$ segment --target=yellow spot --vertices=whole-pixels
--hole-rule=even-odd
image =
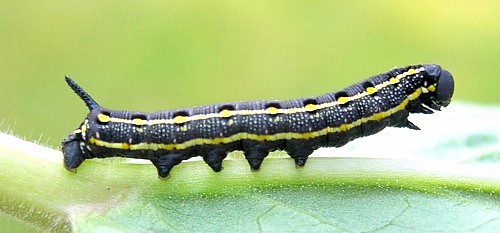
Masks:
[[[132,124],[139,125],[144,125],[146,124],[146,120],[145,122],[144,120],[139,118],[132,119]]]
[[[232,116],[232,112],[229,110],[225,109],[219,112],[220,117],[224,117],[225,118],[230,117]]]
[[[374,87],[368,87],[367,89],[366,87],[366,92],[370,95],[371,95],[377,92],[377,89]]]
[[[410,69],[407,71],[408,75],[412,75],[416,73],[417,73],[415,69]]]
[[[234,121],[233,120],[229,120],[227,123],[228,126],[230,126],[234,124]]]
[[[177,116],[173,118],[173,122],[176,124],[181,124],[187,122],[187,117],[183,116]]]
[[[184,131],[184,132],[188,130],[188,129],[186,125],[182,125],[184,126],[180,127],[180,131]]]
[[[266,110],[267,113],[273,115],[274,115],[279,113],[279,109],[275,107],[268,107]]]
[[[106,123],[110,121],[110,117],[107,115],[101,113],[100,112],[97,116],[98,121],[102,123]]]
[[[76,129],[74,132],[74,134],[78,134],[82,132],[81,129]]]
[[[347,97],[341,97],[339,98],[338,98],[337,102],[340,104],[344,104],[348,102],[349,100],[349,98]]]
[[[318,109],[317,105],[312,104],[308,104],[305,106],[305,110],[308,112],[310,112],[318,110]]]
[[[434,92],[436,89],[434,85],[430,85],[427,89],[432,92]]]
[[[395,84],[399,82],[399,80],[393,77],[391,78],[390,78],[389,82],[390,80],[390,84]]]

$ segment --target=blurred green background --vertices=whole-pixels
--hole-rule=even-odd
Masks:
[[[284,99],[317,95],[339,89],[365,78],[386,71],[395,66],[424,63],[436,63],[451,71],[456,79],[455,100],[480,103],[500,103],[498,74],[500,70],[500,1],[162,1],[29,1],[2,1],[0,9],[0,129],[56,147],[65,136],[79,125],[88,111],[82,101],[66,86],[63,77],[69,74],[103,106],[116,109],[151,111],[237,100]]]

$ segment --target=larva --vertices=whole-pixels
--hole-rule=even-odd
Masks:
[[[65,81],[85,103],[90,111],[78,128],[67,136],[62,142],[65,168],[73,172],[86,159],[111,157],[115,156],[150,160],[157,169],[160,178],[167,177],[173,167],[182,161],[195,156],[202,156],[204,160],[214,171],[219,172],[222,168],[222,161],[230,151],[242,150],[252,170],[258,170],[263,160],[270,151],[284,150],[293,158],[297,167],[304,166],[309,155],[319,147],[340,147],[352,140],[377,133],[386,127],[404,127],[416,130],[420,129],[408,120],[409,113],[422,113],[429,114],[449,104],[454,90],[454,83],[452,75],[437,64],[409,66],[395,69],[354,84],[342,90],[310,98],[302,98],[283,101],[265,101],[235,102],[181,109],[161,111],[150,113],[130,111],[116,111],[101,107],[79,86],[67,76]]]

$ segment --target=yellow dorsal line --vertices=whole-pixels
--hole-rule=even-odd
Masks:
[[[112,117],[106,118],[106,122],[123,123],[139,125],[174,124],[179,124],[197,120],[202,120],[212,118],[223,118],[238,115],[270,114],[272,115],[279,114],[289,114],[312,111],[310,110],[314,108],[310,104],[300,108],[278,109],[271,109],[245,110],[222,110],[221,112],[182,117],[182,119],[178,118],[145,120],[140,121],[120,118]],[[345,104],[351,101],[354,101],[368,95],[371,95],[380,90],[388,86],[396,84],[402,79],[409,76],[426,70],[422,67],[418,69],[409,69],[409,70],[389,79],[389,80],[372,87],[367,88],[367,90],[350,97],[342,97],[335,101],[318,105],[314,105],[315,110],[319,110],[341,104]]]
[[[409,102],[419,97],[422,92],[419,87],[415,92],[411,94],[398,105],[395,107],[383,112],[376,113],[368,117],[361,118],[350,123],[342,124],[336,127],[331,127],[329,126],[320,130],[302,133],[290,132],[283,132],[270,135],[265,135],[253,134],[245,132],[241,132],[227,137],[205,138],[196,138],[182,143],[174,144],[148,143],[129,144],[122,142],[114,143],[105,141],[91,137],[89,141],[93,145],[109,148],[128,150],[182,150],[191,147],[201,145],[210,145],[225,144],[245,139],[260,141],[271,141],[297,139],[303,139],[305,140],[327,135],[329,133],[345,132],[363,124],[369,121],[379,121],[405,109]]]

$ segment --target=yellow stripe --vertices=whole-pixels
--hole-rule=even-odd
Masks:
[[[313,110],[318,110],[331,107],[333,106],[345,104],[351,101],[354,101],[368,95],[372,95],[376,92],[388,86],[396,84],[402,79],[410,75],[425,71],[426,70],[422,67],[418,69],[410,69],[403,73],[391,78],[387,81],[379,84],[374,87],[367,88],[365,91],[350,97],[341,97],[336,101],[320,104],[309,104],[300,108],[278,109],[271,108],[252,110],[223,110],[218,113],[213,113],[190,116],[179,116],[169,119],[164,119],[144,120],[140,121],[120,118],[111,117],[101,114],[97,116],[102,123],[106,122],[123,123],[137,125],[175,124],[179,124],[197,120],[202,120],[212,118],[224,118],[232,116],[241,115],[269,114],[273,115],[278,114],[291,114],[304,112],[308,112]]]
[[[285,132],[268,135],[261,135],[242,132],[227,137],[205,138],[196,138],[182,143],[174,144],[144,143],[133,144],[123,143],[122,142],[118,143],[107,142],[93,137],[90,138],[89,142],[97,146],[109,148],[128,150],[182,150],[191,147],[201,145],[209,145],[226,144],[244,139],[248,139],[258,141],[271,141],[297,139],[310,139],[326,135],[329,133],[333,133],[344,132],[361,125],[369,121],[379,121],[405,109],[410,100],[416,99],[421,93],[420,87],[397,106],[384,112],[376,113],[368,117],[361,118],[353,122],[341,125],[337,127],[327,127],[321,130],[303,133],[289,132]]]

